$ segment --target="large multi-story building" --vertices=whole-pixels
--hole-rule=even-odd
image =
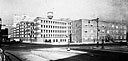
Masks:
[[[67,43],[69,40],[69,34],[71,34],[71,24],[70,19],[51,19],[39,17],[37,17],[37,18],[30,22],[31,21],[27,22],[29,21],[21,21],[15,25],[17,26],[11,30],[13,31],[12,34],[12,38],[20,38],[18,39],[28,42],[26,41],[30,42],[28,41],[35,42],[40,42],[44,43],[42,42],[53,43]]]
[[[67,43],[69,40],[69,35],[71,32],[70,28],[71,30],[71,24],[69,19],[54,19],[40,18],[41,19],[37,20],[37,24],[38,23],[40,24],[37,26],[39,29],[37,32],[41,33],[37,36],[39,40],[38,41],[38,42],[42,42],[57,43]]]
[[[79,20],[72,21],[72,41],[76,43],[95,43],[99,42],[99,43],[103,42],[100,40],[104,40],[106,42],[126,42],[126,29],[127,31],[126,25],[119,23],[111,22],[101,21],[99,20],[97,24],[97,19],[90,20],[86,19],[81,19]],[[106,40],[109,38],[111,40]]]

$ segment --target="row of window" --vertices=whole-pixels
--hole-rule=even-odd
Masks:
[[[56,37],[54,38],[59,37],[60,39],[60,37],[64,38],[62,37],[67,37],[67,35],[63,34],[43,34],[45,35],[40,35],[40,37],[45,37],[43,38],[47,37],[45,38],[49,37],[47,38],[52,37]]]
[[[110,30],[106,31],[104,30],[100,30],[99,33],[105,33],[116,34],[123,33],[121,34],[126,34],[126,30],[118,31],[120,30]],[[94,30],[90,30],[92,31],[89,31],[89,33],[93,33],[98,32]],[[86,31],[85,29],[85,33],[88,33],[87,29]]]
[[[117,28],[126,29],[126,26],[122,25],[109,25],[109,27],[115,28],[119,29]],[[97,24],[85,24],[85,26],[97,26]],[[99,24],[99,27],[108,27],[108,25],[104,26],[106,25],[103,25]],[[77,27],[77,24],[76,25]]]
[[[66,30],[41,30],[41,32],[46,33],[66,33]]]
[[[112,34],[117,34],[121,33],[122,34],[126,34],[126,30],[110,30],[106,32]]]
[[[113,39],[126,39],[126,36],[123,36],[115,35],[111,37],[113,37]],[[94,36],[90,37],[84,37],[84,40],[91,39],[96,39],[96,37],[92,37]],[[107,36],[104,36],[100,37],[100,39],[105,39],[106,37]]]
[[[41,20],[41,23],[48,23],[55,24],[59,24],[66,25],[68,23],[61,22],[51,21],[45,20]]]
[[[121,26],[123,25],[118,26],[114,25],[112,25],[109,27],[115,28],[119,29],[118,28],[122,29],[126,29],[126,26]],[[96,25],[92,25],[94,24],[89,25],[85,24],[85,26],[92,26],[90,27],[94,26],[98,26]],[[99,27],[107,27],[105,26],[103,26],[99,24]],[[106,26],[108,27],[108,25]],[[77,28],[77,25],[76,26]]]
[[[66,39],[52,39],[54,40],[50,39],[45,39],[45,42],[66,42]]]
[[[57,28],[62,29],[66,29],[66,27],[64,26],[58,26],[46,25],[41,25],[42,28]]]
[[[52,37],[55,38],[60,37],[58,38],[63,37],[61,38],[69,37],[67,35],[63,34],[45,34],[43,35],[38,35],[38,37],[48,38]],[[31,37],[28,35],[19,35],[21,36],[17,35],[14,35],[14,37]],[[36,37],[36,35],[32,35],[32,37]]]

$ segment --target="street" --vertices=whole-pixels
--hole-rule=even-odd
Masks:
[[[33,44],[16,44],[12,45],[10,47],[8,46],[3,47],[3,48],[8,56],[11,57],[9,58],[13,60],[11,61],[126,61],[128,60],[127,56],[128,58],[128,52],[127,54],[126,49],[124,53],[122,52],[115,52],[114,50],[110,51],[107,48],[106,50],[100,49],[96,48],[98,49],[90,49],[89,46],[70,46],[71,50],[69,51],[67,51],[67,46],[55,46],[49,45]],[[116,48],[115,50],[117,50]],[[13,55],[15,56],[12,56]]]

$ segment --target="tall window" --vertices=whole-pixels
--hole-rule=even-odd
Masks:
[[[41,36],[42,38],[42,33]]]
[[[43,27],[43,25],[40,26]]]
[[[115,27],[118,28],[118,26]]]
[[[41,32],[43,32],[42,29]]]
[[[43,21],[44,20],[41,20],[41,24]]]
[[[85,33],[87,33],[87,30],[85,30]]]
[[[45,19],[44,22],[45,24]]]

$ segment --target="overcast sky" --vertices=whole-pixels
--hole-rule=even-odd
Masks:
[[[128,11],[128,0],[0,0],[0,17],[2,17],[4,25],[5,24],[12,24],[13,20],[13,16],[16,15],[22,15],[37,16],[41,16],[46,17],[47,14],[45,14],[49,11],[53,11],[54,13],[54,18],[63,18],[80,19],[87,19],[99,17],[101,19],[99,20],[110,21],[121,21],[123,18],[123,22],[128,22],[128,17],[127,19]]]

